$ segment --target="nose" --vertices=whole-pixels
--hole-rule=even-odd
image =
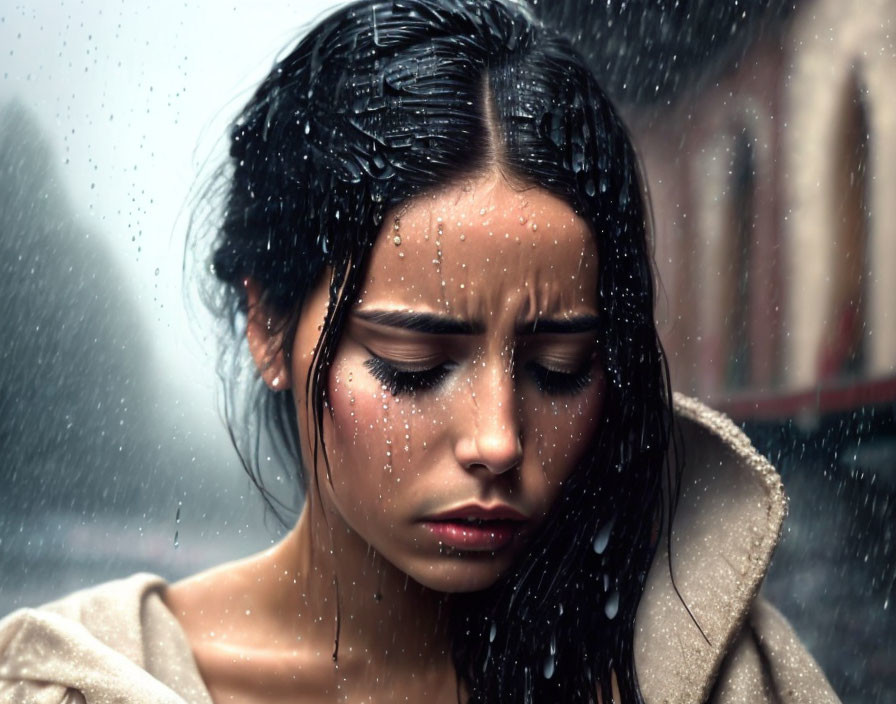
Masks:
[[[455,453],[460,464],[467,469],[484,468],[497,476],[519,465],[523,457],[522,438],[522,429],[518,411],[515,386],[511,371],[499,363],[490,363],[483,367],[479,367],[476,378],[471,380],[469,412],[465,412],[461,424],[462,430],[456,442]]]

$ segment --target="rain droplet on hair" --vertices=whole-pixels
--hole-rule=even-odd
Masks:
[[[604,607],[604,611],[607,618],[611,620],[614,619],[618,612],[619,606],[619,594],[618,590],[614,590],[608,597]]]
[[[554,673],[555,667],[555,661],[553,655],[549,654],[545,658],[543,665],[543,674],[546,679],[551,679]]]
[[[615,521],[615,516],[598,530],[593,542],[593,551],[598,554],[603,554],[608,545],[613,526]]]

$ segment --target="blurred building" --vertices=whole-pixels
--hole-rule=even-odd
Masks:
[[[872,0],[858,8],[840,0],[806,0],[779,21],[765,28],[709,87],[680,96],[665,110],[635,106],[628,113],[643,159],[654,206],[659,293],[659,316],[675,387],[711,400],[736,415],[782,417],[813,409],[816,413],[896,400],[896,169],[896,1]]]
[[[896,585],[896,187],[896,0],[847,3],[840,0],[801,0],[795,4],[768,2],[730,50],[721,49],[702,63],[698,80],[677,80],[678,89],[651,103],[638,96],[622,103],[643,160],[654,209],[656,261],[660,281],[657,312],[674,386],[730,413],[779,470],[792,502],[788,524],[763,592],[787,615],[845,702],[893,702],[896,689],[896,622],[892,606]],[[756,3],[705,3],[693,0],[697,9],[682,21],[713,37],[735,29],[734,19],[714,7],[756,7]],[[656,66],[645,86],[663,88],[665,54],[645,50]],[[649,48],[650,34],[634,34]]]

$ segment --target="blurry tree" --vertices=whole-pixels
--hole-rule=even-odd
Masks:
[[[64,508],[82,512],[130,504],[148,476],[146,469],[156,460],[145,431],[151,422],[151,379],[136,378],[134,371],[147,368],[147,342],[134,306],[102,238],[95,237],[76,222],[54,169],[50,151],[33,118],[21,105],[13,103],[0,108],[0,291],[4,313],[0,320],[0,486],[0,516],[36,509]]]

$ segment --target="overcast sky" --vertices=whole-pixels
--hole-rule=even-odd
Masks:
[[[214,361],[195,338],[183,302],[181,263],[191,194],[209,168],[223,161],[227,125],[276,58],[317,15],[338,4],[330,0],[303,0],[299,2],[161,2],[149,4],[84,0],[77,2],[31,2],[0,8],[0,104],[15,98],[31,111],[49,140],[73,206],[85,230],[107,239],[127,278],[154,342],[153,356],[159,381],[170,386],[182,402],[209,421],[213,409]]]

